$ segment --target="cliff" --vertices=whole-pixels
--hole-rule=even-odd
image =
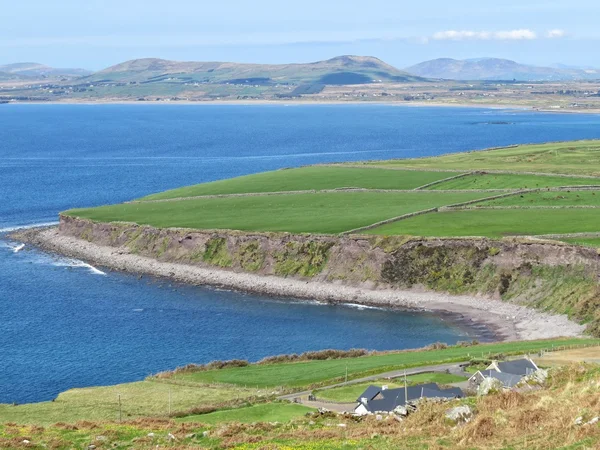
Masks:
[[[483,238],[447,239],[426,239],[405,237],[306,235],[177,229],[160,229],[128,223],[98,223],[63,215],[60,219],[59,234],[117,249],[121,254],[134,254],[167,263],[175,263],[234,272],[320,282],[371,290],[394,289],[428,290],[456,294],[472,294],[570,316],[574,319],[588,323],[588,332],[600,335],[600,292],[598,286],[600,259],[597,250],[547,241],[515,239],[492,240]]]

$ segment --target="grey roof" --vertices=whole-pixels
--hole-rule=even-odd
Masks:
[[[370,401],[375,397],[382,391],[381,387],[373,386],[375,385],[371,385],[367,387],[367,388],[356,401],[360,403],[362,398],[367,398],[368,401]]]
[[[510,373],[499,372],[495,370],[486,370],[480,372],[486,378],[493,378],[497,379],[501,381],[505,387],[513,387],[521,381],[522,377],[521,375],[510,374]]]
[[[403,388],[399,388],[382,390],[376,386],[369,386],[365,392],[359,397],[358,402],[360,403],[362,398],[366,398],[369,400],[364,405],[368,411],[372,412],[381,411],[392,411],[398,406],[405,405],[407,397],[409,402],[410,401],[422,398],[458,398],[464,395],[460,388],[442,389],[435,383],[427,383]],[[374,391],[374,387],[379,390],[376,394],[371,396]],[[382,398],[374,399],[380,393]]]
[[[502,362],[498,362],[497,365],[501,372],[511,374],[524,376],[532,373],[538,368],[530,360],[526,359],[515,360]]]

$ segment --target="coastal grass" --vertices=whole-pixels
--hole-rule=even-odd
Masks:
[[[600,176],[600,140],[584,140],[565,142],[527,145],[480,151],[451,154],[434,157],[370,162],[368,164],[384,168],[409,168],[426,170],[437,169],[469,171],[480,170],[495,170],[515,172],[533,172],[555,174],[562,174]]]
[[[476,173],[466,176],[452,179],[427,187],[426,190],[451,190],[488,189],[527,189],[548,188],[566,186],[600,185],[600,178],[596,179],[592,179],[584,177],[569,177],[545,175],[511,174],[485,173]]]
[[[375,172],[367,168],[313,166],[273,171],[206,183],[175,189],[147,196],[141,199],[141,201],[191,197],[198,196],[226,194],[257,193],[311,190],[325,190],[343,188],[385,189],[398,190],[408,190],[455,175],[451,172],[443,172],[383,170]]]
[[[600,248],[600,236],[596,237],[573,237],[569,238],[567,237],[558,239],[561,241],[572,244],[577,245],[588,247],[596,248]]]
[[[220,423],[233,422],[247,423],[264,422],[286,422],[305,415],[316,410],[299,404],[274,402],[233,409],[218,411],[212,413],[196,415],[191,415],[177,420],[177,422],[188,422],[208,424],[212,425]]]
[[[343,359],[262,365],[252,365],[244,367],[172,374],[172,379],[181,381],[199,383],[221,383],[247,387],[263,388],[280,386],[294,388],[305,387],[343,380],[347,369],[350,379],[376,374],[398,369],[431,365],[468,360],[472,357],[479,357],[490,354],[520,354],[537,351],[555,346],[591,344],[600,343],[599,339],[565,339],[497,343],[463,347],[455,346],[444,349],[412,351]]]
[[[389,389],[400,388],[404,387],[404,378],[398,378],[393,381],[386,380],[382,380],[360,383],[329,389],[316,390],[314,394],[319,399],[330,401],[345,403],[355,402],[358,398],[366,389],[369,385],[386,385]],[[457,375],[438,372],[425,373],[407,376],[406,381],[409,386],[422,383],[437,383],[442,385],[447,384],[461,382],[467,379]]]
[[[479,203],[476,207],[485,207],[489,206],[498,207],[505,207],[509,206],[513,207],[560,207],[583,206],[591,206],[600,207],[600,190],[585,190],[583,191],[547,191],[533,192],[496,199]]]
[[[303,233],[338,233],[369,225],[392,217],[436,207],[489,197],[489,193],[475,192],[442,193],[432,192],[397,193],[351,192],[337,192],[265,196],[191,199],[152,203],[131,203],[68,211],[64,214],[103,222],[122,221],[154,226],[159,228],[176,227],[199,229],[229,229],[251,231],[273,231]]]
[[[247,398],[257,395],[256,389],[238,387],[200,386],[187,386],[148,380],[111,386],[74,389],[62,393],[53,401],[19,405],[0,404],[0,423],[13,422],[24,424],[34,424],[43,425],[61,422],[73,423],[80,420],[97,421],[117,421],[119,417],[119,394],[121,399],[121,413],[123,421],[144,417],[160,416],[165,417],[169,414],[169,396],[171,412],[186,411],[199,406],[207,407],[242,398]]]
[[[514,209],[483,209],[455,210],[431,213],[410,218],[381,226],[364,232],[365,234],[384,235],[406,235],[432,237],[439,236],[475,236],[497,238],[508,236],[533,236],[537,235],[594,232],[600,231],[600,209],[528,209],[516,208]]]

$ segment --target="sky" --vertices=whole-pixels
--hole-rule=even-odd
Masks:
[[[265,0],[72,0],[0,0],[0,64],[19,62],[38,62],[57,67],[78,67],[97,70],[131,59],[153,57],[177,60],[273,63],[309,62],[346,54],[375,56],[401,69],[425,60],[443,57],[461,59],[483,57],[496,57],[512,59],[522,63],[541,65],[563,64],[577,66],[600,67],[600,27],[596,26],[600,15],[600,1],[596,0],[453,0],[406,1],[402,0],[305,0],[298,2]]]

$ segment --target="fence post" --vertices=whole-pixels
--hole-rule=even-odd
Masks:
[[[123,421],[122,420],[122,411],[121,398],[121,394],[118,394],[118,398],[119,412],[119,422]]]

